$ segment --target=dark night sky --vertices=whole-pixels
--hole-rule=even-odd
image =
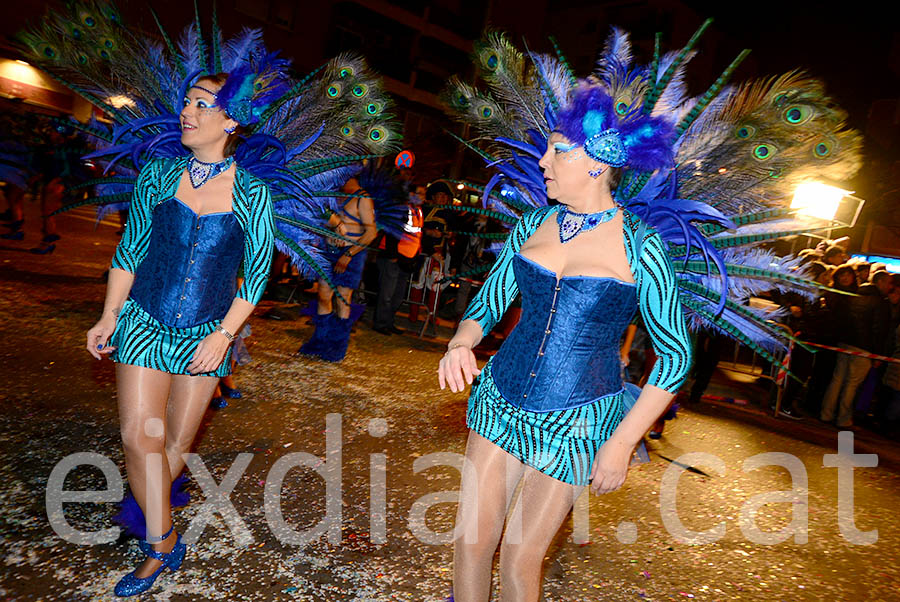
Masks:
[[[556,35],[566,53],[592,53],[614,23],[634,32],[636,45],[652,46],[652,31],[663,30],[663,49],[679,48],[706,16],[714,18],[714,24],[698,47],[702,55],[695,60],[701,69],[688,70],[692,93],[701,93],[743,48],[753,49],[750,57],[735,74],[732,81],[778,74],[800,67],[825,80],[829,93],[849,112],[851,125],[865,132],[873,100],[900,97],[900,24],[886,12],[889,2],[856,1],[837,4],[788,1],[781,2],[712,0],[492,0],[491,26],[525,34],[533,48],[547,51],[545,35]],[[12,35],[24,25],[26,19],[34,19],[44,12],[45,1],[0,2],[0,35]],[[169,27],[179,27],[191,14],[189,3],[177,0],[152,0],[149,4],[156,7]],[[584,16],[600,9],[600,13],[631,15],[630,22],[600,23],[595,38],[578,31],[585,21]],[[329,2],[307,4],[307,0],[298,0],[298,6],[304,6],[322,16],[308,15],[318,27],[309,26],[302,37],[324,35]],[[900,139],[878,145],[867,144],[867,154],[884,151],[888,162],[898,160]],[[889,107],[886,126],[887,141],[900,137]],[[120,0],[135,14],[145,13],[142,0]],[[269,28],[273,43],[289,42],[285,31]],[[219,10],[224,15],[233,10],[234,0],[218,0]],[[873,184],[880,178],[870,174],[862,178]],[[677,23],[679,31],[672,31],[671,23]],[[594,60],[586,56],[587,65]],[[416,11],[425,3],[415,5]]]
[[[863,129],[871,101],[882,98],[897,98],[900,94],[900,30],[895,16],[886,14],[890,2],[844,2],[832,5],[790,1],[777,3],[731,2],[704,0],[687,0],[688,4],[700,14],[715,18],[715,28],[726,34],[726,45],[732,48],[731,56],[743,47],[751,48],[762,74],[775,74],[797,67],[803,67],[827,82],[828,89],[850,113],[853,125]],[[729,59],[722,56],[723,65]]]
[[[743,47],[752,49],[751,59],[736,75],[736,80],[751,75],[777,74],[799,66],[808,68],[813,74],[826,80],[830,90],[850,112],[853,125],[863,128],[870,103],[877,98],[900,97],[900,26],[895,18],[886,14],[888,2],[857,1],[834,4],[790,1],[774,2],[758,2],[710,0],[683,0],[671,6],[686,5],[696,13],[697,25],[706,16],[715,18],[713,30],[724,34],[712,65],[720,72]],[[26,18],[33,19],[42,13],[46,3],[30,0],[24,3],[6,2],[0,10],[0,34],[12,35],[23,25]],[[516,3],[523,13],[530,13],[529,4],[539,5],[538,12],[554,13],[559,7],[577,11],[581,7],[630,4],[626,2],[592,2],[573,0],[563,3],[524,0]],[[493,14],[492,25],[504,28],[504,11]],[[567,31],[546,31],[559,38],[565,49]],[[165,12],[168,1],[149,2]],[[219,10],[224,11],[232,2],[219,0]],[[141,5],[140,0],[122,0],[122,4]],[[671,47],[684,43],[682,39],[669,39]],[[628,29],[638,24],[620,23]]]

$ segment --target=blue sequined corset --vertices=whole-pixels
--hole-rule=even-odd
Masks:
[[[243,257],[244,245],[244,233],[233,212],[216,213],[199,216],[180,200],[174,198],[160,204],[153,210],[151,231],[147,254],[135,272],[135,278],[130,296],[149,314],[164,324],[178,328],[185,328],[223,318],[235,298],[237,273]]]
[[[525,410],[543,412],[562,410],[579,406],[622,390],[619,349],[621,336],[637,310],[636,286],[616,279],[584,276],[568,276],[558,280],[553,272],[518,254],[512,259],[515,278],[522,296],[522,316],[518,324],[492,360],[492,375],[498,390],[507,401]]]

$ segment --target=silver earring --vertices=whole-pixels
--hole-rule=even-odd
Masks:
[[[594,178],[597,178],[605,172],[605,169],[596,169],[594,170],[589,170],[589,175]]]
[[[234,126],[230,128],[224,128],[224,131],[229,135],[234,133],[236,129],[236,127]]]

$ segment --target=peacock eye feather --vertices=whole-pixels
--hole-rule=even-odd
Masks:
[[[341,78],[345,78],[349,76],[353,76],[354,72],[352,68],[350,67],[344,67],[339,70],[339,75]]]
[[[352,94],[357,97],[362,97],[366,95],[368,91],[368,86],[365,84],[356,84],[352,89]]]
[[[326,88],[326,93],[329,97],[334,98],[338,97],[342,91],[342,86],[338,83],[333,83]]]
[[[493,113],[493,109],[489,106],[485,105],[480,110],[480,114],[483,118],[488,119],[492,117]]]
[[[104,17],[117,24],[120,24],[120,16],[116,10],[116,9],[111,6],[107,5],[101,5],[100,10]]]
[[[375,142],[381,142],[385,138],[386,134],[384,128],[376,127],[371,129],[368,135],[369,139]]]
[[[748,139],[753,137],[756,132],[756,128],[752,126],[748,125],[741,125],[736,128],[734,134],[738,139]]]
[[[375,115],[381,112],[381,106],[377,103],[369,103],[366,107],[366,112],[370,115]]]
[[[491,71],[495,71],[499,66],[500,59],[498,54],[494,52],[488,52],[483,59],[483,63],[487,69]]]
[[[763,161],[770,159],[775,154],[777,150],[775,146],[767,143],[763,143],[756,146],[753,150],[753,154],[756,159]]]
[[[346,137],[352,137],[354,132],[352,127],[344,125],[340,130],[342,135]]]
[[[787,99],[787,93],[781,93],[776,95],[773,101],[773,105],[777,107],[781,107],[785,103]]]
[[[792,125],[797,125],[807,122],[812,116],[812,112],[809,107],[802,105],[795,105],[787,108],[782,114],[785,122]]]
[[[79,19],[81,23],[90,28],[95,27],[97,23],[96,18],[91,13],[86,11],[79,12]]]
[[[616,105],[615,110],[618,115],[623,116],[628,113],[628,104],[623,101],[619,101]]]
[[[821,141],[814,146],[814,153],[816,157],[821,158],[827,157],[832,152],[832,146],[830,142],[826,141]]]

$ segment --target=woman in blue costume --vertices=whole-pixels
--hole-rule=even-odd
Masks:
[[[330,212],[328,224],[341,238],[337,239],[327,239],[323,255],[330,268],[330,280],[321,277],[318,281],[317,310],[313,319],[314,331],[310,339],[300,347],[298,353],[333,362],[340,362],[346,355],[352,326],[351,309],[352,294],[361,282],[367,254],[367,246],[377,235],[373,200],[361,186],[357,177],[352,177],[342,186],[343,200],[338,205],[337,211]]]
[[[172,528],[170,505],[183,505],[178,476],[218,378],[230,372],[230,343],[259,300],[266,283],[274,245],[306,276],[328,277],[316,241],[332,234],[321,220],[323,205],[364,161],[395,151],[399,139],[380,80],[359,56],[347,53],[329,60],[304,77],[292,77],[288,61],[265,47],[260,30],[248,28],[228,39],[218,27],[214,3],[210,30],[200,26],[200,12],[175,42],[160,25],[159,38],[152,39],[125,26],[117,9],[110,2],[70,2],[64,12],[49,11],[39,25],[20,33],[17,39],[33,61],[100,110],[112,123],[72,123],[99,147],[89,155],[104,169],[104,177],[82,184],[94,188],[94,197],[65,206],[64,210],[96,202],[101,214],[130,202],[127,230],[113,260],[103,317],[88,334],[87,349],[98,359],[108,354],[118,364],[119,402],[129,481],[134,497],[125,497],[118,518],[130,534],[148,538],[139,545],[150,558],[115,587],[120,596],[147,591],[164,568],[177,569],[185,552]],[[103,99],[126,100],[120,108]],[[243,284],[237,288],[237,272],[242,272]]]
[[[500,570],[504,600],[537,600],[540,593],[541,567],[547,548],[585,485],[597,493],[613,492],[623,484],[635,447],[671,400],[687,374],[691,361],[690,342],[679,302],[674,272],[659,235],[633,214],[617,206],[612,195],[618,168],[628,165],[628,157],[647,150],[627,146],[616,129],[591,137],[590,118],[609,98],[600,86],[583,84],[563,113],[540,161],[549,197],[561,203],[528,212],[515,227],[478,295],[470,305],[439,366],[440,386],[461,392],[479,373],[472,350],[499,320],[513,299],[521,292],[523,311],[519,324],[494,357],[485,366],[468,402],[467,423],[470,429],[460,495],[454,556],[454,594],[457,602],[489,599],[492,562],[515,486],[523,484],[509,522],[521,527],[521,534],[506,535],[501,546]],[[625,415],[619,356],[620,338],[636,311],[640,311],[651,335],[658,358],[652,374],[632,409]],[[664,146],[671,143],[661,135],[645,144]]]
[[[594,492],[611,492],[623,484],[635,445],[668,405],[687,373],[691,359],[686,324],[732,337],[775,365],[795,340],[769,322],[773,317],[748,307],[749,297],[774,288],[813,295],[820,285],[797,269],[797,261],[759,247],[763,243],[821,227],[789,209],[795,186],[811,177],[850,178],[860,166],[860,135],[844,126],[846,115],[824,92],[823,83],[799,72],[727,87],[725,83],[749,51],[744,50],[701,96],[689,97],[684,83],[686,62],[710,21],[705,21],[683,48],[662,53],[658,35],[650,65],[634,61],[628,34],[614,27],[588,79],[577,80],[563,57],[520,52],[500,34],[490,34],[474,47],[480,76],[487,89],[452,79],[443,97],[452,114],[473,128],[480,146],[471,145],[495,172],[484,191],[485,209],[476,210],[515,226],[482,290],[469,309],[439,366],[439,383],[459,392],[479,374],[472,350],[521,291],[523,315],[518,326],[484,368],[469,400],[467,461],[462,480],[454,559],[455,602],[485,602],[490,595],[492,558],[502,534],[500,569],[503,600],[536,601],[540,597],[541,565],[548,546],[579,492],[590,483]],[[623,392],[619,369],[619,337],[638,310],[658,356],[642,392]],[[523,486],[510,515],[512,529],[502,533],[514,487]],[[547,207],[546,197],[557,199],[559,206]]]
[[[186,548],[174,531],[170,503],[170,483],[184,468],[183,455],[189,451],[218,380],[230,372],[230,344],[259,301],[266,284],[273,251],[274,229],[272,202],[266,185],[235,164],[233,155],[238,143],[239,123],[226,113],[217,95],[227,80],[226,74],[200,77],[187,92],[180,115],[181,143],[192,152],[189,157],[153,160],[141,170],[133,195],[128,223],[112,262],[102,317],[87,333],[87,349],[97,360],[108,354],[117,364],[118,403],[129,484],[146,518],[145,562],[116,585],[116,595],[133,595],[149,589],[163,569],[178,570]],[[240,266],[245,280],[238,291],[235,285]]]

